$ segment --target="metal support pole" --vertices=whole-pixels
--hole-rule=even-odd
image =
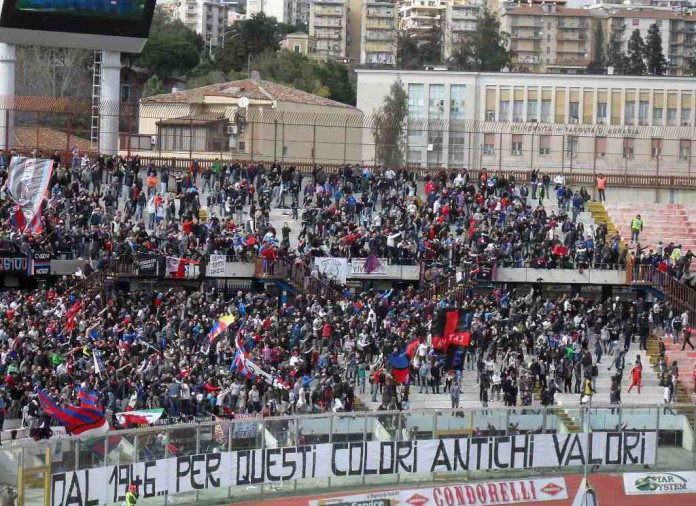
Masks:
[[[346,164],[347,156],[347,142],[348,144],[347,135],[348,125],[349,119],[346,119],[344,126],[343,147],[343,162],[344,166]]]
[[[0,94],[5,112],[4,114],[0,114],[0,128],[3,132],[0,136],[0,150],[8,150],[12,148],[12,132],[14,120],[14,115],[13,111],[14,107],[15,85],[15,71],[16,55],[15,46],[11,44],[0,43]]]
[[[274,139],[273,158],[274,163],[277,159],[277,133],[278,121],[274,119]]]
[[[116,155],[118,151],[120,96],[120,85],[121,53],[116,51],[102,51],[101,82],[99,101],[99,154]]]
[[[70,147],[72,131],[72,114],[69,113],[67,116],[66,139],[66,149],[65,153],[64,162],[66,166],[70,166],[71,162],[71,149]]]
[[[502,153],[503,149],[502,142],[502,132],[499,132],[499,147],[498,168],[498,172],[501,173],[502,169]]]
[[[189,120],[189,158],[193,159],[192,155],[193,149],[193,119],[192,116]]]
[[[250,148],[250,159],[252,163],[254,160],[254,127],[255,123],[252,119],[251,123]]]
[[[284,111],[281,115],[282,124],[281,125],[281,136],[282,134],[281,143],[281,159],[284,164],[285,148],[285,130]]]
[[[561,167],[561,174],[565,174],[565,148],[566,148],[565,144],[566,140],[565,138],[565,134],[562,134],[562,139],[561,150],[562,154]]]
[[[313,168],[316,169],[316,118],[314,121],[313,128],[312,149],[312,160]]]

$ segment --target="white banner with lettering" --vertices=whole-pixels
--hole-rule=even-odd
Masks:
[[[471,470],[495,470],[593,465],[641,466],[654,464],[656,452],[656,432],[598,432],[565,435],[547,434],[520,435],[505,437],[475,437],[420,441],[331,443],[293,447],[237,451],[183,456],[134,464],[119,465],[53,474],[51,490],[52,506],[95,506],[123,501],[129,484],[137,485],[141,499],[200,490],[288,481],[295,479],[349,476],[461,472]]]
[[[328,278],[344,284],[346,283],[348,272],[348,262],[346,258],[326,257],[316,257],[314,260],[316,266],[320,273],[324,274]]]

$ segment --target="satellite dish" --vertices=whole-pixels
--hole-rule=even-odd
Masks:
[[[241,97],[238,101],[238,106],[241,108],[247,108],[249,105],[249,98],[247,97]]]

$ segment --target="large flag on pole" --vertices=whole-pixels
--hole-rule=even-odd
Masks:
[[[49,159],[40,159],[15,156],[10,163],[7,180],[3,188],[8,196],[18,205],[14,222],[22,232],[28,227],[33,231],[39,231],[41,227],[40,209],[47,190],[53,167],[53,161]]]

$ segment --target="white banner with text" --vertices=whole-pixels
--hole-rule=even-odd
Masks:
[[[654,464],[656,453],[656,432],[598,432],[574,434],[536,434],[499,437],[473,437],[431,440],[388,442],[378,441],[322,444],[291,447],[248,450],[181,456],[147,462],[111,466],[59,473],[52,475],[51,506],[95,506],[123,501],[128,485],[137,485],[141,499],[201,490],[281,482],[307,478],[424,473],[438,473],[535,468],[559,468],[568,466],[597,465],[641,466]]]

